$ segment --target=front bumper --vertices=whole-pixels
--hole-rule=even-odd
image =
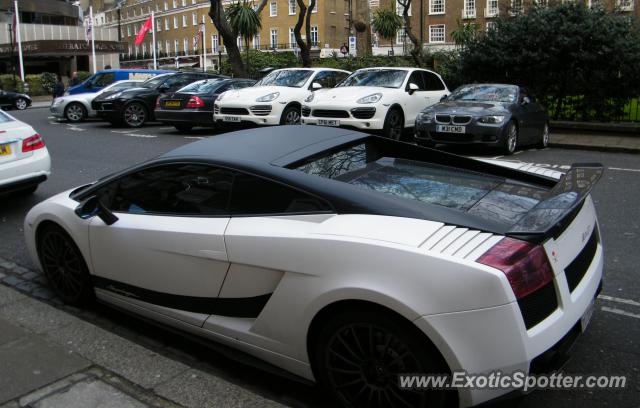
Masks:
[[[416,141],[428,142],[446,144],[476,144],[494,146],[503,143],[506,133],[506,126],[500,125],[480,125],[474,122],[464,125],[465,133],[455,133],[441,132],[437,131],[438,123],[424,123],[416,122],[415,133],[415,137]]]
[[[222,103],[216,102],[214,105],[214,111],[213,118],[216,123],[234,124],[235,123],[250,123],[260,125],[279,125],[282,114],[287,104],[275,101],[270,103],[253,103],[249,105],[238,103]]]
[[[18,160],[13,161],[0,165],[0,191],[7,191],[22,188],[45,181],[50,174],[51,163],[49,154],[46,148],[35,150],[31,156]]]
[[[179,123],[186,123],[194,125],[207,126],[212,126],[215,124],[212,113],[211,111],[207,111],[191,109],[172,110],[162,109],[155,109],[155,117],[157,121],[170,124]]]
[[[91,108],[96,112],[96,116],[107,120],[112,119],[116,119],[120,117],[124,103],[118,100],[111,101],[92,102]]]
[[[379,130],[383,129],[387,109],[382,106],[351,106],[347,107],[325,106],[318,105],[310,106],[305,105],[302,109],[302,114],[301,123],[307,125],[322,125],[327,126],[328,122],[336,121],[331,126],[335,126],[365,130]]]

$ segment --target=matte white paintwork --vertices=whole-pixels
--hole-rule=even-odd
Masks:
[[[234,263],[231,264],[223,286],[220,293],[220,297],[225,298],[242,298],[253,297],[272,293],[275,289],[280,281],[284,273],[282,271]]]

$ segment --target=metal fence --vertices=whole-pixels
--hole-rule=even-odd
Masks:
[[[640,122],[640,97],[636,98],[622,99],[595,99],[589,100],[582,96],[573,96],[560,99],[549,97],[546,102],[550,117],[555,120],[578,121],[619,122]]]

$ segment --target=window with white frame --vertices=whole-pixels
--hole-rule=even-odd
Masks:
[[[476,16],[476,4],[475,0],[464,0],[463,17],[464,18],[475,18]]]
[[[498,9],[498,0],[487,0],[487,7],[485,12],[485,16],[488,17],[497,16],[499,12]]]
[[[270,4],[269,8],[270,12],[270,17],[276,17],[277,15],[277,2],[275,1],[271,1]]]
[[[168,9],[168,3],[166,0],[164,3],[164,10],[167,11]]]
[[[193,43],[193,49],[196,50],[198,49],[199,43],[198,45],[199,38],[199,34],[198,34],[192,38]]]
[[[523,1],[521,0],[511,0],[511,13],[514,14],[521,14],[523,11]]]
[[[444,24],[440,24],[438,25],[430,25],[429,28],[429,42],[432,43],[444,43],[445,41],[445,26]]]
[[[131,56],[132,52],[132,47],[129,43],[128,48],[128,53],[129,57]]]
[[[185,7],[186,5],[186,0],[182,0],[182,6]]]
[[[183,27],[187,27],[187,17],[186,15],[182,15],[182,25]]]
[[[131,27],[129,24],[127,27],[127,36],[131,36]]]
[[[172,3],[174,9],[177,8],[177,0],[173,0]]]
[[[174,24],[172,25],[174,25],[174,29],[178,29],[178,20],[177,16],[174,16],[173,20]]]
[[[404,8],[404,6],[397,0],[396,1],[396,12],[399,16],[403,16]],[[411,4],[409,4],[408,11],[408,16],[411,16],[412,14],[412,8]],[[406,4],[406,0],[402,2]]]
[[[312,46],[318,46],[319,41],[318,30],[318,26],[312,26],[310,32],[311,38],[311,42]]]
[[[218,53],[219,49],[218,35],[216,34],[212,35],[211,34],[212,52],[214,53]]]
[[[158,3],[156,3],[155,7],[155,11],[158,12],[160,11],[160,4]]]
[[[179,41],[180,40],[176,39],[174,41],[174,49],[175,55],[178,55],[179,51]]]
[[[396,41],[395,39],[396,44],[404,44],[404,43],[406,39],[406,32],[404,28],[397,30],[396,35]]]
[[[165,31],[169,30],[170,29],[169,22],[168,18],[165,18],[164,21],[164,27]]]
[[[146,54],[146,43],[142,43],[142,56],[144,57]]]
[[[165,50],[168,55],[171,51],[170,42],[171,41],[167,40],[165,42]]]
[[[259,33],[253,37],[253,45],[254,49],[259,50],[261,46],[261,37]]]
[[[312,13],[317,13],[318,8],[319,4],[318,5],[319,1],[317,0],[316,1],[316,3],[313,9],[312,8]],[[309,0],[309,5],[310,5],[312,0]]]
[[[445,0],[429,0],[429,14],[445,14]]]
[[[162,31],[162,22],[160,18],[158,18],[157,20],[156,18],[155,29],[158,31]]]
[[[139,47],[137,44],[134,48],[135,54],[135,58],[137,58],[139,53]]]
[[[187,55],[189,52],[189,40],[188,38],[184,38],[183,41],[183,50]]]
[[[192,4],[196,4],[197,2],[197,0],[192,0]]]
[[[289,29],[289,48],[296,48],[297,46],[294,29],[295,28],[291,27]]]
[[[289,15],[294,15],[296,14],[297,4],[296,0],[288,0],[288,7]]]
[[[270,47],[273,48],[277,48],[278,44],[278,29],[271,29],[270,32]]]
[[[494,21],[488,21],[486,24],[486,31],[496,30],[496,22]]]
[[[158,47],[157,49],[158,53],[162,53],[163,51],[162,43],[160,42],[158,42]]]
[[[633,0],[617,0],[617,6],[618,4],[620,10],[623,11],[631,11],[634,9],[634,5]]]
[[[198,23],[197,18],[197,14],[198,13],[194,12],[192,14],[192,25],[196,26]]]

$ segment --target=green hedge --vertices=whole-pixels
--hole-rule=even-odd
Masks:
[[[15,76],[15,87],[14,84],[14,76],[11,74],[4,74],[0,76],[0,84],[3,90],[10,91],[15,91],[22,92],[23,88],[23,84],[19,76]]]

